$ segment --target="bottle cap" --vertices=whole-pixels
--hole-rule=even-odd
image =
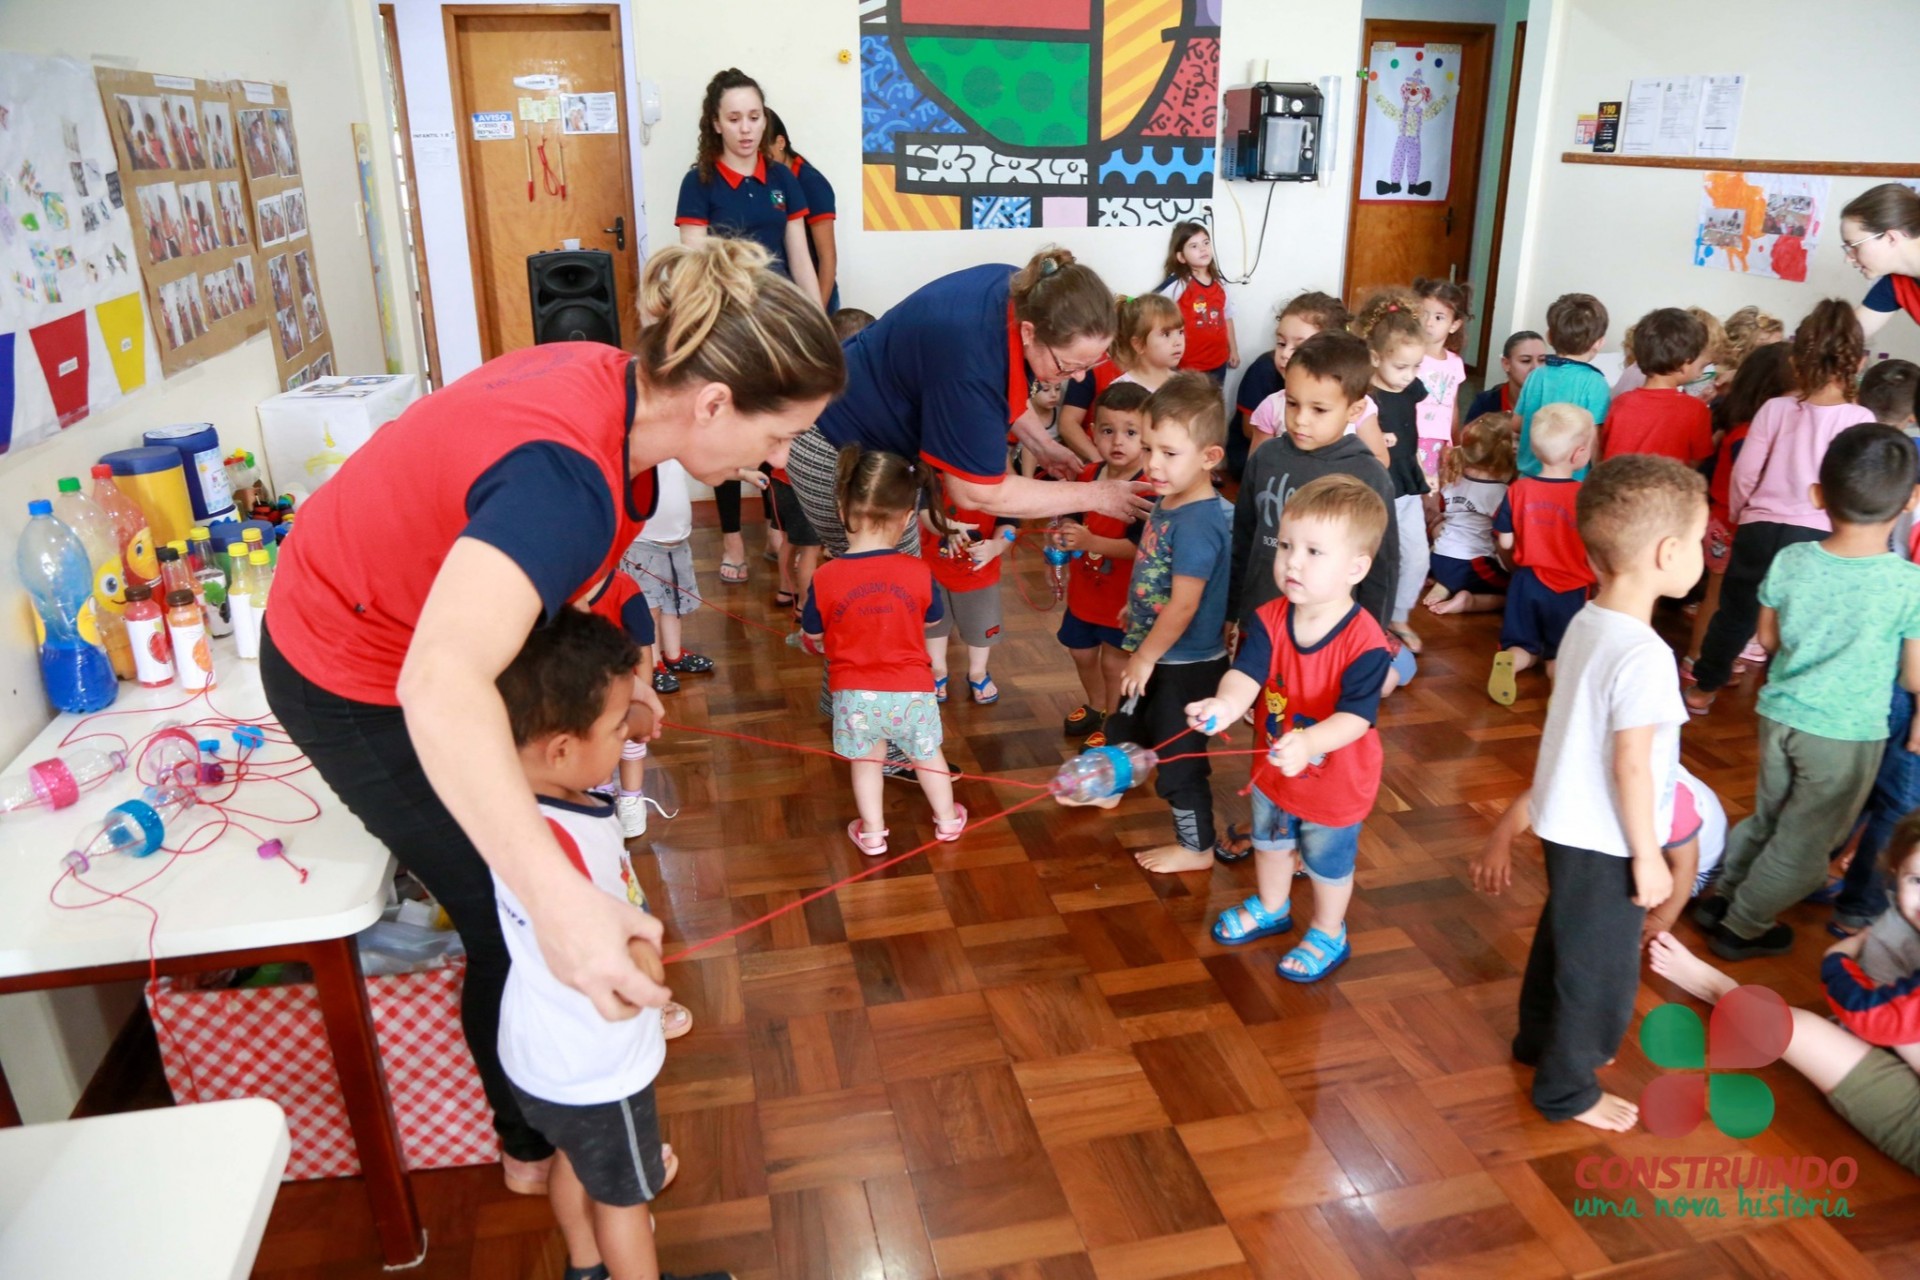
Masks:
[[[156,549],[155,555],[157,560],[162,563],[167,563],[178,560],[180,553],[172,544]]]
[[[217,752],[220,746],[218,739],[205,739],[199,741],[198,745],[202,751],[209,752]]]
[[[204,526],[195,526],[189,529],[189,539],[193,541],[205,541],[210,539],[210,532],[208,528]]]
[[[243,531],[242,537],[244,542],[253,543],[259,543],[262,539],[262,535],[260,530],[256,528],[248,528]]]
[[[268,565],[271,561],[270,553],[263,549],[259,549],[251,552],[248,558],[249,565],[258,566]]]
[[[194,603],[194,596],[192,590],[183,588],[170,591],[166,597],[166,604],[171,608],[189,606]]]
[[[125,595],[128,601],[150,600],[153,594],[149,585],[137,583],[129,583],[125,590]]]
[[[78,478],[72,477],[59,478],[57,485],[57,491],[62,494],[69,493],[77,493],[81,487]]]
[[[48,516],[52,514],[51,501],[43,499],[30,500],[28,509],[30,517]]]
[[[176,555],[184,557],[187,553],[188,549],[186,540],[182,539],[176,539],[171,541],[167,544],[168,548],[174,551]]]
[[[102,463],[91,467],[90,472],[90,476],[97,479],[102,478],[111,478],[112,474],[112,469],[110,465]]]

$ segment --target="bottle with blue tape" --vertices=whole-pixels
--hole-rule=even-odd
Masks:
[[[1056,601],[1064,599],[1067,589],[1070,560],[1082,558],[1083,552],[1079,550],[1070,551],[1060,544],[1060,531],[1064,522],[1064,517],[1056,517],[1052,520],[1043,549],[1043,557],[1048,567],[1048,576]]]
[[[1156,752],[1132,743],[1121,743],[1092,748],[1065,762],[1050,783],[1050,792],[1057,800],[1070,804],[1090,804],[1120,795],[1145,778],[1158,762]]]
[[[61,861],[76,874],[88,873],[96,859],[121,853],[136,858],[146,857],[163,845],[168,824],[197,803],[195,788],[176,778],[169,778],[144,789],[138,797],[115,806],[101,820],[84,829]]]

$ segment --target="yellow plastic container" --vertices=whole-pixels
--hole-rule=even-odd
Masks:
[[[99,460],[112,468],[115,483],[138,504],[146,515],[156,545],[163,546],[176,540],[186,539],[195,523],[179,450],[162,447],[142,447],[116,451],[103,455]]]

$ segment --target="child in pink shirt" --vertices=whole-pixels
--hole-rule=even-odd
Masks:
[[[1436,490],[1441,458],[1454,442],[1459,426],[1457,395],[1465,377],[1465,366],[1457,350],[1465,322],[1470,318],[1470,292],[1468,286],[1446,280],[1422,278],[1415,279],[1412,290],[1419,299],[1419,315],[1426,337],[1426,352],[1415,373],[1427,390],[1427,397],[1415,407],[1421,469]]]

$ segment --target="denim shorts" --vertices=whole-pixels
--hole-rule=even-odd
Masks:
[[[1355,871],[1360,823],[1342,827],[1331,827],[1303,820],[1283,810],[1255,786],[1252,791],[1252,844],[1257,852],[1280,853],[1298,852],[1310,878],[1317,883],[1338,884],[1351,880]]]
[[[920,761],[935,755],[944,739],[939,707],[933,692],[842,690],[832,693],[832,735],[834,752],[849,760],[866,759],[882,744],[893,743],[911,760]]]

